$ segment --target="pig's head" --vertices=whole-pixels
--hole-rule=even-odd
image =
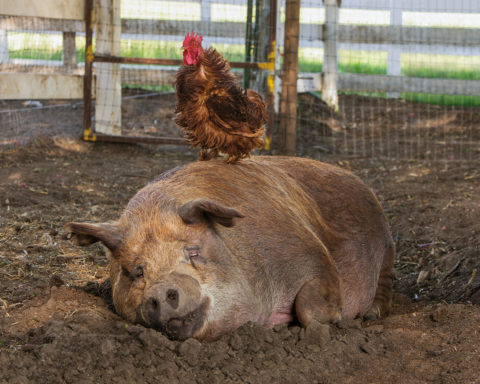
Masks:
[[[233,226],[235,219],[243,217],[238,211],[207,199],[194,199],[183,204],[165,203],[145,204],[145,199],[131,203],[117,223],[68,223],[66,228],[77,245],[86,245],[99,241],[103,243],[108,250],[113,299],[116,311],[127,320],[160,330],[177,339],[196,337],[206,339],[215,337],[222,332],[215,327],[219,315],[214,313],[219,307],[225,310],[225,302],[230,301],[235,294],[229,286],[235,270],[229,250],[222,241],[218,229]]]

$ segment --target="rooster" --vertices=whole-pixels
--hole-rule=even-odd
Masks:
[[[228,155],[227,163],[233,163],[248,156],[252,150],[263,146],[264,124],[268,121],[264,103],[261,96],[253,90],[245,90],[237,86],[235,77],[230,70],[229,63],[213,48],[203,49],[202,44],[203,37],[193,33],[186,35],[183,44],[183,64],[176,75],[175,84],[177,97],[176,122],[183,130],[186,137],[193,147],[201,147],[199,160],[207,160],[217,157],[220,152]]]

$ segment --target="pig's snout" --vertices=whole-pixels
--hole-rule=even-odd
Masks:
[[[200,287],[197,281],[188,276],[180,276],[182,278],[154,284],[146,291],[142,305],[141,311],[144,322],[149,326],[158,330],[165,332],[170,336],[177,339],[185,339],[194,335],[204,322],[209,301],[208,299],[201,300]]]
[[[180,291],[177,287],[166,289],[161,286],[154,286],[148,291],[145,303],[145,313],[148,321],[152,326],[157,327],[161,326],[162,319],[165,320],[175,314],[178,307],[179,307],[180,295]]]

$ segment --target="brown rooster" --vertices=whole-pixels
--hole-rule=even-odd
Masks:
[[[176,123],[183,129],[185,136],[190,142],[192,146],[201,148],[200,160],[207,160],[217,157],[220,152],[228,154],[227,163],[234,163],[240,159],[247,157],[254,148],[261,148],[263,144],[264,125],[267,120],[265,105],[260,95],[252,90],[245,90],[237,86],[235,77],[230,70],[229,63],[213,48],[203,49],[201,44],[203,37],[192,33],[192,35],[187,34],[183,43],[183,64],[177,73],[175,83],[178,103],[176,109]]]

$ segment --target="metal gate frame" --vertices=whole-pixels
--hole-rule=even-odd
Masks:
[[[168,137],[140,136],[108,135],[95,132],[95,128],[92,124],[92,98],[93,62],[106,63],[143,64],[160,65],[182,65],[182,60],[170,59],[132,58],[128,57],[112,56],[94,54],[93,47],[94,0],[85,0],[85,30],[86,36],[85,59],[84,88],[84,104],[83,139],[87,141],[121,142],[126,143],[148,143],[155,144],[188,145],[188,142],[184,138]],[[271,150],[271,142],[274,120],[274,81],[275,59],[276,51],[275,46],[276,44],[275,37],[277,17],[277,0],[270,0],[269,32],[268,49],[268,62],[230,62],[231,68],[244,68],[265,70],[269,72],[267,78],[267,90],[266,101],[268,117],[264,150]]]

